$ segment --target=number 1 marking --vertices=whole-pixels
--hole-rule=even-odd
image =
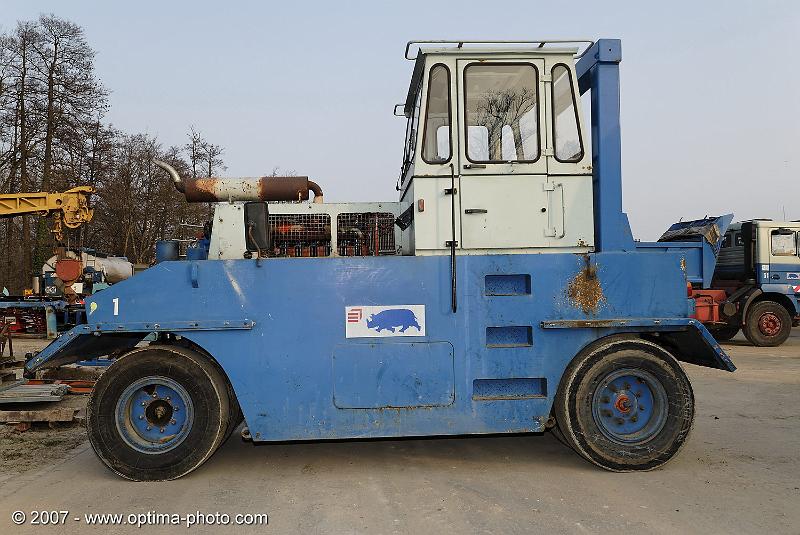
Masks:
[[[113,314],[114,316],[118,316],[119,314],[119,298],[114,298],[112,301],[114,305]]]

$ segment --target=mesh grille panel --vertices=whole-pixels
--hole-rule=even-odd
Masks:
[[[394,226],[395,216],[391,213],[384,213],[368,212],[366,213],[342,213],[337,216],[337,230],[338,252],[339,256],[367,256],[390,255],[396,254]]]
[[[316,257],[331,256],[331,219],[329,214],[269,214],[269,220],[274,256],[293,257]]]

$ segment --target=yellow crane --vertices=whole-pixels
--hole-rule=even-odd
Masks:
[[[59,244],[64,241],[63,227],[74,229],[92,220],[93,211],[89,206],[89,197],[94,192],[94,188],[90,186],[79,186],[63,192],[45,192],[0,194],[0,218],[6,218],[29,214],[53,215],[53,226],[51,231]]]

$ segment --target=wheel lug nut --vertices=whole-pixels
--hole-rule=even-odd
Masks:
[[[626,382],[624,385],[624,389],[627,390],[631,388],[629,383]]]
[[[163,433],[164,432],[164,428],[162,428],[164,427],[160,428],[160,433]]]
[[[645,409],[646,408],[642,405],[639,405],[639,410],[644,411]]]
[[[176,420],[174,419],[173,418],[170,422],[171,425],[175,425],[176,424]]]
[[[148,431],[152,429],[152,428],[149,424],[146,428],[147,431],[148,429]]]
[[[141,420],[145,419],[144,418],[143,414],[142,416],[141,414],[138,418]]]
[[[168,396],[164,399],[166,399],[166,401],[170,401],[171,397],[170,399],[170,396]]]
[[[624,419],[622,418],[617,418],[616,422],[619,426],[620,425],[624,424]]]
[[[146,402],[141,402],[141,406],[146,406]]]
[[[634,415],[634,416],[631,417],[631,421],[635,423],[636,421],[637,423],[638,417]]]
[[[641,391],[637,392],[636,391],[635,395],[637,398],[641,397],[642,393]]]

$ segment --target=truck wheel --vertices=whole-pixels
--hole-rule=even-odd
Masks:
[[[611,471],[633,471],[650,470],[664,464],[676,454],[685,442],[693,422],[694,410],[694,397],[689,380],[675,358],[660,346],[643,340],[627,338],[617,338],[597,345],[576,359],[565,372],[555,400],[554,411],[557,423],[567,443],[579,454],[594,464]]]
[[[721,342],[728,341],[735,337],[738,333],[740,329],[738,326],[727,326],[725,327],[718,327],[710,329],[710,332],[717,342]]]
[[[790,335],[792,326],[792,319],[788,311],[781,305],[773,301],[761,301],[752,305],[748,310],[745,325],[743,330],[746,337],[753,345],[760,347],[772,347],[782,345]]]
[[[227,382],[218,368],[204,357],[185,348],[170,346],[149,346],[133,350],[117,360],[98,380],[87,404],[87,429],[90,442],[94,450],[107,467],[122,477],[137,481],[156,481],[176,479],[192,471],[209,458],[226,437],[230,417]]]

